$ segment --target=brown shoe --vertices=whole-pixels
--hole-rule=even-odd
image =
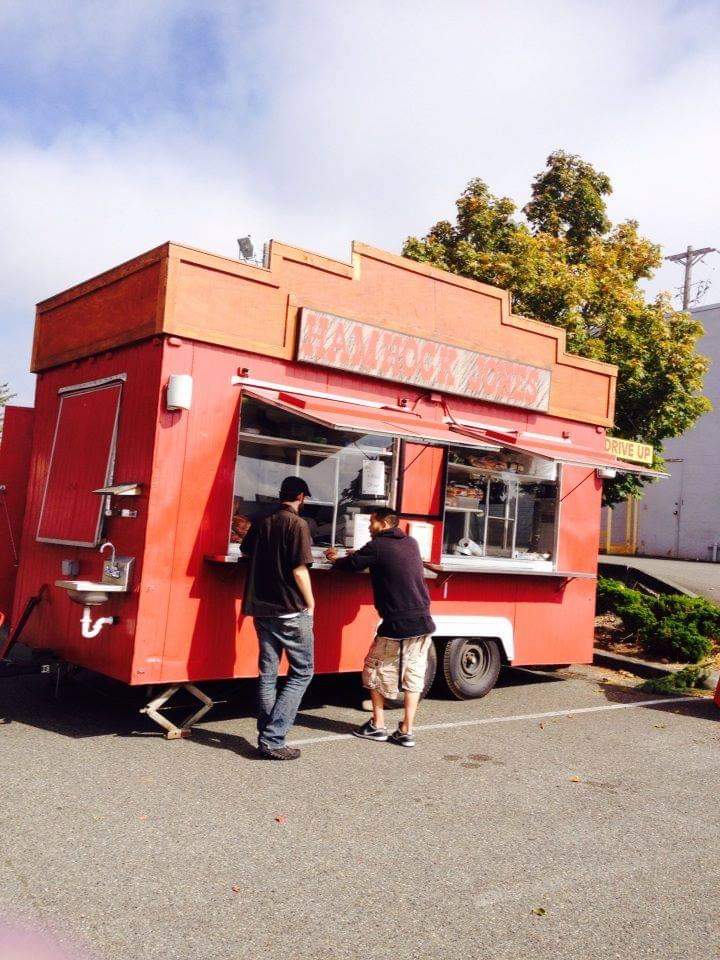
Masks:
[[[258,752],[260,757],[269,760],[293,760],[297,759],[302,755],[299,749],[286,746],[278,748],[269,748],[262,746],[258,746]]]

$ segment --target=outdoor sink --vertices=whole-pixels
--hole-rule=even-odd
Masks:
[[[86,606],[92,606],[102,604],[108,600],[108,594],[112,593],[127,592],[127,586],[123,583],[107,583],[82,580],[56,580],[55,585],[67,590],[71,600]]]

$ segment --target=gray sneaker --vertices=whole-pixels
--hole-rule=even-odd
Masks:
[[[298,759],[302,753],[299,749],[286,746],[275,748],[270,748],[259,745],[258,752],[260,757],[267,760],[291,760]]]
[[[352,730],[352,734],[359,738],[373,740],[380,742],[384,742],[388,740],[388,733],[386,728],[376,728],[370,719],[365,724]]]
[[[411,748],[415,746],[415,740],[412,733],[404,733],[399,728],[390,735],[389,740],[392,743],[407,748]]]

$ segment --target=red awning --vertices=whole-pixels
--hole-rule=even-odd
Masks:
[[[525,435],[492,430],[483,430],[462,424],[451,424],[451,430],[507,448],[565,463],[594,468],[606,468],[624,472],[656,477],[667,477],[669,474],[619,460],[607,452],[561,440],[555,441]]]
[[[499,450],[499,442],[472,436],[462,436],[456,433],[444,422],[426,419],[410,411],[406,412],[384,407],[368,407],[350,402],[302,395],[261,388],[243,387],[243,395],[281,409],[288,413],[308,419],[332,429],[349,431],[366,435],[389,435],[423,443],[459,445],[476,449]]]

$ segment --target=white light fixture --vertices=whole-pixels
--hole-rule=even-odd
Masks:
[[[168,379],[166,401],[166,406],[169,411],[183,410],[190,410],[191,406],[192,398],[193,383],[192,376],[188,374],[171,374]]]
[[[605,467],[597,468],[597,474],[598,478],[603,479],[614,479],[617,475],[617,471],[615,468]]]

